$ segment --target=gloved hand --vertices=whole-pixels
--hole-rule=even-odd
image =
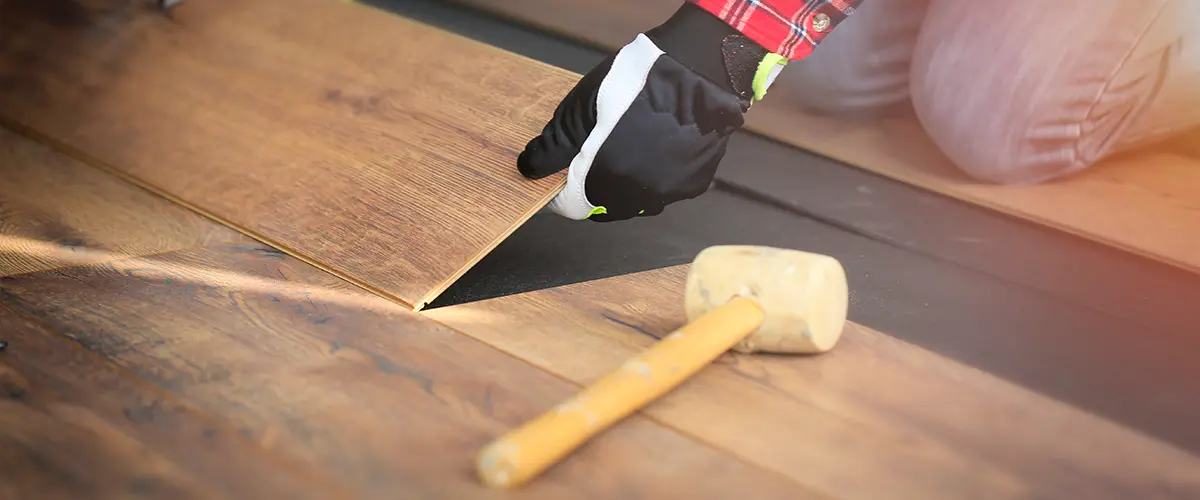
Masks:
[[[669,20],[641,35],[589,71],[563,99],[539,136],[532,139],[518,158],[518,170],[528,178],[542,178],[569,167],[566,188],[548,205],[552,211],[568,218],[606,222],[660,214],[668,204],[702,195],[711,183],[731,133],[743,127],[744,115],[754,101],[761,98],[787,60],[771,53],[718,18],[691,3],[686,3]]]

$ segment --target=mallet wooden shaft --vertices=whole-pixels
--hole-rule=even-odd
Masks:
[[[673,389],[755,331],[765,319],[765,312],[753,298],[738,297],[708,312],[676,331],[556,407],[486,446],[478,456],[477,471],[482,481],[489,486],[504,488],[518,487],[541,473],[599,433]]]

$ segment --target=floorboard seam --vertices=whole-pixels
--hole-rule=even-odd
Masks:
[[[31,140],[51,148],[83,164],[118,178],[128,183],[237,232],[265,245],[275,248],[297,259],[376,295],[381,296],[412,310],[415,306],[379,288],[345,274],[252,230],[209,212],[160,188],[113,167],[83,151],[61,142],[23,124],[0,115],[0,125]]]

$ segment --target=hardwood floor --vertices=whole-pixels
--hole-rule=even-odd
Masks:
[[[11,346],[0,354],[0,498],[208,498],[237,496],[260,498],[328,498],[332,490],[278,461],[230,427],[203,414],[168,393],[135,378],[121,368],[0,305],[0,334]]]
[[[19,0],[0,3],[0,120],[93,162],[344,277],[420,309],[551,198],[564,184],[562,174],[534,182],[521,178],[515,167],[516,154],[538,131],[576,75],[362,5],[324,0],[184,2],[169,18],[150,11],[141,0],[112,0],[103,8],[94,2]]]
[[[368,293],[274,249],[253,243],[220,245],[20,276],[0,281],[0,302],[218,421],[283,462],[302,469],[306,477],[369,497],[392,497],[397,493],[443,498],[489,498],[499,494],[477,484],[471,469],[476,452],[488,441],[563,400],[577,387],[380,297]],[[520,498],[607,498],[635,492],[652,498],[674,493],[700,498],[728,498],[737,492],[753,492],[756,498],[792,498],[803,486],[742,462],[643,418],[635,418],[521,492]],[[13,342],[4,356],[24,356],[24,346]]]
[[[1200,157],[1193,148],[1174,145],[1111,158],[1080,174],[1059,181],[1031,186],[999,186],[984,184],[967,178],[938,150],[912,115],[886,119],[857,120],[818,115],[801,108],[785,87],[790,73],[783,71],[779,83],[765,101],[747,115],[747,130],[925,189],[1110,245],[1194,272],[1200,272],[1200,240],[1193,235],[1200,224]],[[451,0],[611,51],[629,42],[635,34],[663,21],[679,6],[679,0],[569,0]],[[718,179],[784,200],[790,199],[809,180],[792,174],[779,165],[750,165],[746,168],[721,168]]]
[[[578,386],[415,313],[404,305],[371,293],[276,249],[245,237],[101,171],[80,164],[7,131],[0,134],[4,150],[16,152],[0,171],[5,210],[0,211],[1,262],[15,272],[0,276],[0,390],[0,497],[7,498],[394,498],[399,495],[427,498],[588,498],[685,496],[717,499],[746,493],[758,498],[826,498],[804,485],[747,463],[692,437],[638,415],[520,491],[510,494],[483,488],[472,473],[475,455],[484,444],[567,398]]]
[[[398,492],[437,498],[499,498],[475,484],[469,467],[474,454],[486,441],[540,413],[682,323],[679,292],[686,267],[677,267],[417,313],[351,285],[268,246],[252,242],[235,242],[0,278],[0,324],[10,345],[0,355],[5,412],[0,459],[25,467],[5,482],[8,491],[20,493],[143,492],[150,496],[304,497],[315,496],[393,497]],[[900,493],[923,498],[1020,498],[1080,494],[1093,498],[1189,498],[1200,490],[1199,459],[1172,447],[885,335],[852,325],[839,349],[818,358],[728,355],[639,416],[623,422],[512,498],[660,497],[679,493],[701,498],[730,498],[740,492],[759,498],[872,498]]]
[[[575,76],[366,7],[324,0],[184,2],[173,18],[157,17],[127,0],[92,2],[23,0],[0,2],[0,120],[48,145],[0,128],[0,342],[0,498],[532,498],[865,499],[888,498],[1195,498],[1200,496],[1200,458],[1119,424],[882,333],[852,324],[838,349],[820,357],[727,356],[645,411],[617,425],[519,492],[484,490],[470,470],[480,446],[548,409],[681,324],[682,266],[414,313],[553,194],[562,178],[530,183],[517,178],[511,161]]]
[[[884,334],[851,323],[836,350],[817,357],[727,355],[645,411],[652,419],[704,440],[736,456],[842,499],[891,498],[1193,498],[1200,494],[1200,459],[1174,446]],[[684,323],[682,294],[687,266],[679,266],[494,299],[428,310],[423,314],[564,378],[586,385]]]

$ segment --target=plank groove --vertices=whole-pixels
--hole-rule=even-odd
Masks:
[[[1200,272],[1200,240],[1193,236],[1200,221],[1200,157],[1185,144],[1113,157],[1086,171],[1058,181],[1028,186],[996,186],[975,181],[962,174],[935,146],[912,115],[867,121],[818,115],[799,108],[786,85],[789,73],[785,71],[769,97],[747,115],[747,130],[924,189],[1076,235],[1194,272]],[[587,0],[453,0],[459,3],[612,51],[629,42],[635,34],[664,20],[679,6],[679,1]],[[722,167],[717,178],[756,190],[778,199],[790,199],[803,177],[789,181],[786,168],[755,165],[745,169]]]
[[[228,497],[257,498],[325,498],[331,490],[292,469],[278,465],[246,441],[113,367],[0,306],[0,331],[10,346],[0,354],[0,498],[207,498]]]
[[[324,0],[199,2],[182,4],[171,19],[149,12],[136,0],[112,1],[109,9],[63,0],[36,9],[34,0],[0,3],[0,107],[3,117],[124,174],[143,185],[349,279],[420,309],[558,192],[562,175],[532,182],[519,177],[514,164],[517,152],[552,112],[556,96],[569,87],[578,76],[365,6]]]
[[[85,248],[128,255],[143,255],[244,239],[241,235],[151,194],[82,164],[6,129],[0,128],[0,276],[24,273],[83,263],[78,251]]]
[[[590,445],[522,491],[510,495],[485,489],[476,482],[471,469],[476,451],[492,439],[558,403],[577,389],[571,384],[312,267],[277,250],[254,243],[224,245],[0,279],[0,302],[49,326],[90,351],[234,428],[249,441],[368,497],[464,498],[660,498],[677,495],[689,498],[730,498],[739,493],[758,498],[824,498],[795,482],[733,458],[639,417]]]
[[[851,323],[837,349],[820,357],[750,356],[727,354],[674,392],[645,410],[644,415],[838,498],[1197,498],[1200,493],[1200,459],[1175,447],[894,338]],[[596,379],[683,323],[682,291],[687,265],[430,310],[421,313],[581,385]]]

